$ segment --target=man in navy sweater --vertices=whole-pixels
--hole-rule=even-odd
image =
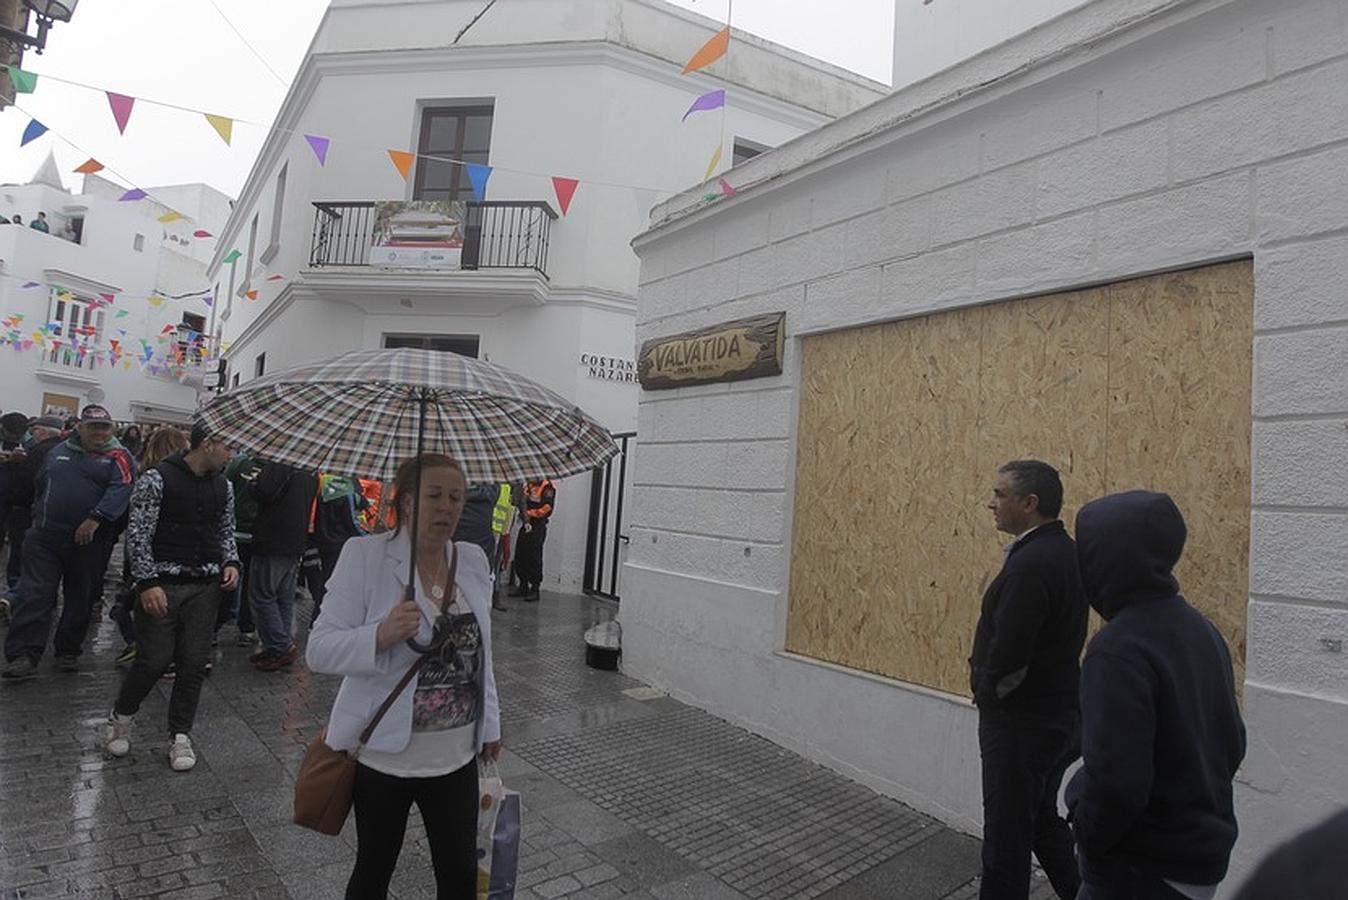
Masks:
[[[990,505],[998,529],[1015,537],[1004,549],[1004,565],[984,594],[971,657],[971,687],[979,712],[979,734],[984,805],[981,900],[1025,900],[1029,892],[1031,850],[1039,860],[1059,898],[1073,900],[1080,882],[1069,829],[1057,811],[1057,795],[1065,770],[1077,754],[1079,658],[1085,635],[1088,612],[1072,542],[1059,518],[1064,491],[1057,471],[1042,461],[1024,460],[1007,463],[998,472]]]
[[[1172,569],[1180,558],[1187,534],[1181,513],[1168,495],[1134,490],[1094,500],[1080,510],[1076,522],[1079,564],[1088,598],[1107,623],[1090,643],[1083,665],[1081,685],[1083,767],[1068,784],[1067,801],[1083,874],[1082,900],[1210,900],[1226,873],[1237,830],[1231,785],[1246,748],[1246,735],[1236,700],[1231,655],[1219,631],[1181,596]]]

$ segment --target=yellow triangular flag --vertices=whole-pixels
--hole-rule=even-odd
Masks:
[[[387,153],[390,159],[405,180],[408,179],[411,166],[415,158],[415,154],[405,151],[388,149]]]
[[[233,119],[227,117],[209,114],[204,114],[207,120],[227,145],[231,144]]]
[[[721,161],[722,155],[722,147],[718,146],[712,156],[704,176],[704,183],[710,180],[713,173]]]
[[[158,217],[158,222],[166,224],[184,218],[183,214],[171,210]]]
[[[163,298],[156,295],[153,295],[147,298],[147,302],[152,306],[156,307],[161,306],[163,302]]]

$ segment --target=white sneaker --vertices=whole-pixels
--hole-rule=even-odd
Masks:
[[[113,711],[106,724],[106,733],[105,748],[110,755],[117,757],[123,757],[129,752],[132,717],[120,715]]]
[[[174,771],[184,772],[190,770],[195,766],[196,758],[188,735],[179,733],[174,736],[174,741],[169,751],[169,759],[171,767]]]

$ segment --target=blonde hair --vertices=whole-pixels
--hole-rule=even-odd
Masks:
[[[188,438],[179,429],[171,427],[161,427],[153,432],[145,441],[141,459],[142,470],[147,470],[156,466],[165,459],[179,452],[186,451],[189,447]]]

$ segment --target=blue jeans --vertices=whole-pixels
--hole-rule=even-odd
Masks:
[[[250,562],[247,589],[262,646],[265,650],[286,651],[292,643],[292,622],[299,561],[296,557],[254,554]]]
[[[110,550],[110,527],[104,524],[97,531],[92,542],[86,545],[75,544],[73,532],[29,528],[22,545],[22,573],[19,593],[13,609],[11,623],[5,642],[5,658],[11,661],[23,655],[37,661],[43,654],[56,606],[58,586],[62,589],[64,602],[53,642],[55,653],[60,656],[79,656],[88,631],[97,582],[101,583]]]

